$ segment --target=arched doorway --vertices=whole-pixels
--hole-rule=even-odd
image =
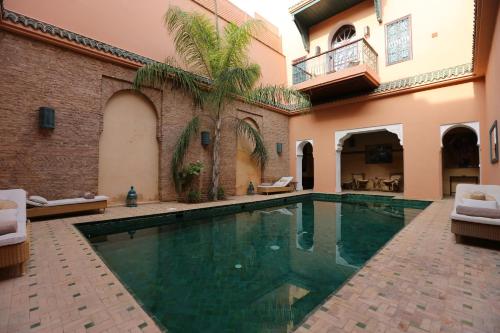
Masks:
[[[296,186],[297,190],[310,189],[314,188],[314,168],[313,145],[313,140],[301,140],[296,142],[296,180],[297,184]],[[304,186],[304,180],[305,179],[306,183]]]
[[[352,134],[344,141],[341,156],[341,177],[343,189],[348,190],[352,189],[382,191],[393,191],[404,192],[403,175],[404,171],[403,148],[397,135],[386,130],[381,130],[372,132]],[[354,178],[365,180],[360,188],[355,188],[352,182]],[[394,184],[384,183],[393,178],[398,178],[397,187]]]
[[[99,150],[99,174],[98,183],[99,193],[109,196],[111,202],[123,203],[130,186],[134,186],[138,194],[138,202],[159,201],[159,146],[157,138],[157,117],[155,109],[151,102],[142,94],[133,91],[125,90],[117,93],[110,98],[105,106],[103,120],[103,130],[100,137]]]
[[[341,192],[343,183],[349,181],[353,176],[348,167],[344,166],[343,153],[345,149],[354,155],[359,155],[360,161],[351,163],[351,169],[357,169],[356,174],[362,174],[365,180],[372,177],[371,184],[379,184],[378,180],[389,179],[393,177],[400,177],[404,184],[404,157],[403,124],[392,124],[379,126],[335,131],[336,162],[335,173],[335,192]],[[352,141],[351,137],[364,134],[369,135],[374,134],[374,137],[366,136],[359,136],[357,141],[356,136]],[[386,158],[390,149],[392,157],[392,163],[387,163],[391,160]],[[398,187],[397,191],[404,191],[403,186]],[[387,190],[386,186],[382,185],[383,189]],[[384,164],[385,166],[381,166],[378,164]],[[368,145],[372,147],[365,147]]]
[[[471,127],[458,125],[451,127],[444,132],[442,138],[442,164],[443,186],[443,195],[448,196],[454,194],[457,183],[479,183],[480,172],[479,145],[477,133]]]
[[[314,187],[314,165],[313,148],[312,144],[308,142],[304,145],[303,149],[302,168],[302,185],[304,190],[313,189]]]
[[[261,166],[253,159],[251,155],[254,149],[254,143],[246,137],[238,136],[237,141],[236,173],[236,195],[243,195],[247,193],[247,189],[250,181],[252,182],[255,188],[261,181],[261,175],[262,173]],[[245,121],[257,130],[260,130],[257,124],[252,118],[246,118]]]

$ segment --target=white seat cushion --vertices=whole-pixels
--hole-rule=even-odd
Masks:
[[[0,246],[3,246],[21,243],[25,241],[27,236],[26,227],[26,223],[27,219],[26,214],[26,192],[21,189],[15,189],[11,190],[0,190],[0,200],[11,200],[17,203],[17,232],[3,235],[0,236]]]
[[[462,201],[463,199],[462,205],[465,206],[477,208],[481,208],[496,209],[497,205],[496,201],[481,200],[477,200],[473,199],[463,198]]]
[[[95,202],[103,201],[107,201],[109,197],[105,196],[96,196],[92,199],[78,198],[63,199],[59,200],[54,200],[48,201],[48,204],[43,206],[55,206],[66,205],[77,204]]]

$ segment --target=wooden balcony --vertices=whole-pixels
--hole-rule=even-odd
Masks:
[[[350,42],[346,44],[307,59],[298,61],[293,63],[293,80],[294,88],[310,95],[313,104],[317,104],[327,102],[334,99],[371,91],[380,85],[380,80],[378,76],[378,54],[368,43],[364,38],[361,38]]]

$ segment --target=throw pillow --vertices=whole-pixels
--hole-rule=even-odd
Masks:
[[[0,211],[0,235],[17,232],[17,209],[5,209]]]
[[[16,209],[17,207],[17,203],[13,201],[9,200],[0,200],[0,209]]]
[[[30,200],[34,202],[39,203],[43,205],[44,205],[48,204],[48,200],[43,197],[39,196],[30,196],[29,199]]]

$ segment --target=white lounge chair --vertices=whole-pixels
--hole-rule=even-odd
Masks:
[[[263,194],[267,194],[285,192],[291,192],[295,190],[295,187],[291,184],[293,179],[293,177],[289,176],[285,177],[282,177],[277,181],[271,184],[262,184],[257,187],[257,192]]]
[[[0,235],[0,275],[2,278],[19,276],[23,274],[25,270],[25,263],[29,258],[29,225],[27,224],[26,209],[26,192],[21,189],[14,189],[10,190],[0,190],[0,200],[6,200],[15,202],[17,206],[15,209],[17,210],[16,215],[17,228],[15,232],[7,233],[3,235]]]
[[[466,236],[500,241],[500,218],[494,218],[481,216],[482,211],[490,214],[495,213],[494,208],[484,208],[474,209],[474,207],[464,206],[471,202],[467,200],[473,193],[479,192],[484,194],[487,200],[496,202],[496,209],[500,211],[500,186],[493,185],[458,184],[456,188],[455,201],[453,210],[451,214],[452,223],[451,230],[459,240],[460,236]],[[467,215],[459,213],[467,210],[472,211]]]
[[[27,214],[29,218],[48,216],[79,212],[94,211],[104,211],[107,207],[108,196],[96,196],[92,199],[78,198],[65,199],[48,201],[47,204],[43,204],[35,202],[29,201],[29,205],[33,207],[27,209]]]

